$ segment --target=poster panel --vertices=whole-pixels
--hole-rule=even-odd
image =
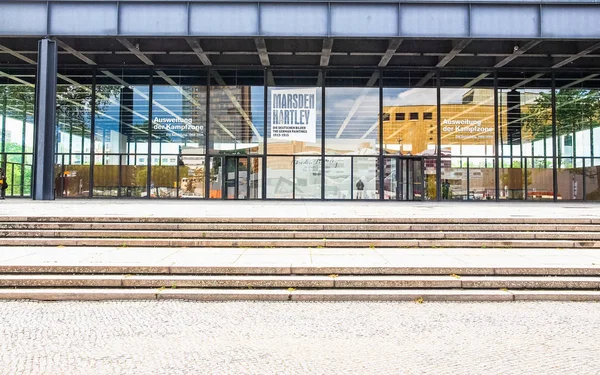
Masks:
[[[284,139],[290,141],[298,141],[310,143],[316,143],[317,91],[317,88],[304,88],[300,89],[272,89],[271,94],[271,138],[278,139]]]

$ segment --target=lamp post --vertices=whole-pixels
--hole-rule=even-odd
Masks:
[[[399,155],[402,155],[402,143],[401,143],[403,139],[400,136],[397,140],[399,147]]]

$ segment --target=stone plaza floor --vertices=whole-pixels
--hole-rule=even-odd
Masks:
[[[177,301],[49,302],[0,301],[0,375],[41,374],[163,374],[167,375],[186,374],[391,374],[459,374],[596,375],[600,373],[600,303],[544,302],[483,303],[395,302],[240,302],[210,303]]]
[[[186,200],[161,201],[140,199],[136,200],[92,199],[66,199],[51,201],[35,201],[28,199],[8,199],[0,202],[0,216],[62,216],[167,217],[211,217],[302,218],[446,218],[600,218],[600,202],[532,202],[510,201],[490,202],[484,201],[462,202],[427,202],[365,201],[260,201]]]

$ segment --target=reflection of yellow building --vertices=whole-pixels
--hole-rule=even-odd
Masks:
[[[461,102],[454,104],[442,104],[440,120],[442,147],[447,148],[466,145],[481,146],[494,146],[494,113],[493,90],[470,90],[462,95]],[[388,106],[383,109],[383,141],[385,149],[391,152],[400,150],[404,153],[419,154],[428,149],[434,149],[437,142],[437,105],[407,105],[405,106]]]
[[[493,89],[473,89],[464,93],[460,99],[460,103],[441,104],[440,124],[442,149],[447,151],[458,146],[463,152],[454,153],[455,156],[465,155],[493,155],[495,151],[494,144],[494,110]],[[384,149],[391,153],[400,151],[404,154],[409,153],[415,155],[419,154],[428,149],[435,149],[437,141],[437,105],[401,105],[399,106],[384,106],[383,111],[383,137]],[[500,144],[510,144],[509,129],[517,129],[519,135],[517,139],[523,142],[531,141],[531,132],[527,130],[523,123],[526,118],[529,105],[538,97],[532,93],[522,93],[516,98],[518,105],[507,105],[507,93],[500,94],[500,101],[498,111],[500,132],[498,135]],[[463,146],[480,146],[469,152],[464,152]],[[509,121],[512,112],[518,120],[514,121]]]

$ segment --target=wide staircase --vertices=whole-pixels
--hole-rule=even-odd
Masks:
[[[278,265],[193,265],[62,264],[0,263],[0,299],[79,300],[128,299],[156,299],[318,301],[369,300],[437,301],[600,300],[600,265],[591,261],[583,265],[522,266],[491,262],[489,266],[420,266],[398,263],[385,266],[360,265]],[[200,254],[207,248],[261,248],[268,252],[270,248],[331,249],[363,249],[396,248],[400,256],[404,250],[448,248],[485,253],[486,249],[529,249],[534,252],[546,249],[596,253],[600,247],[600,222],[596,219],[551,219],[507,218],[503,219],[339,218],[318,219],[246,218],[60,217],[14,217],[0,218],[0,233],[5,252],[10,252],[10,246],[41,248],[51,252],[53,248],[72,247],[74,254],[82,247],[115,248],[140,248],[139,256],[143,258],[144,248],[190,248]]]
[[[496,301],[539,300],[600,301],[600,267],[553,267],[521,268],[507,267],[495,268],[475,267],[471,268],[433,267],[280,267],[167,267],[87,266],[0,266],[0,299],[75,300],[152,299],[231,300],[320,301],[369,300],[432,301]]]
[[[418,248],[446,247],[461,248],[600,248],[600,222],[596,219],[521,219],[459,218],[453,219],[399,218],[299,218],[293,219],[271,218],[152,218],[130,217],[2,217],[0,221],[0,234],[4,246],[116,246],[139,247],[306,247],[363,248],[367,247]]]

